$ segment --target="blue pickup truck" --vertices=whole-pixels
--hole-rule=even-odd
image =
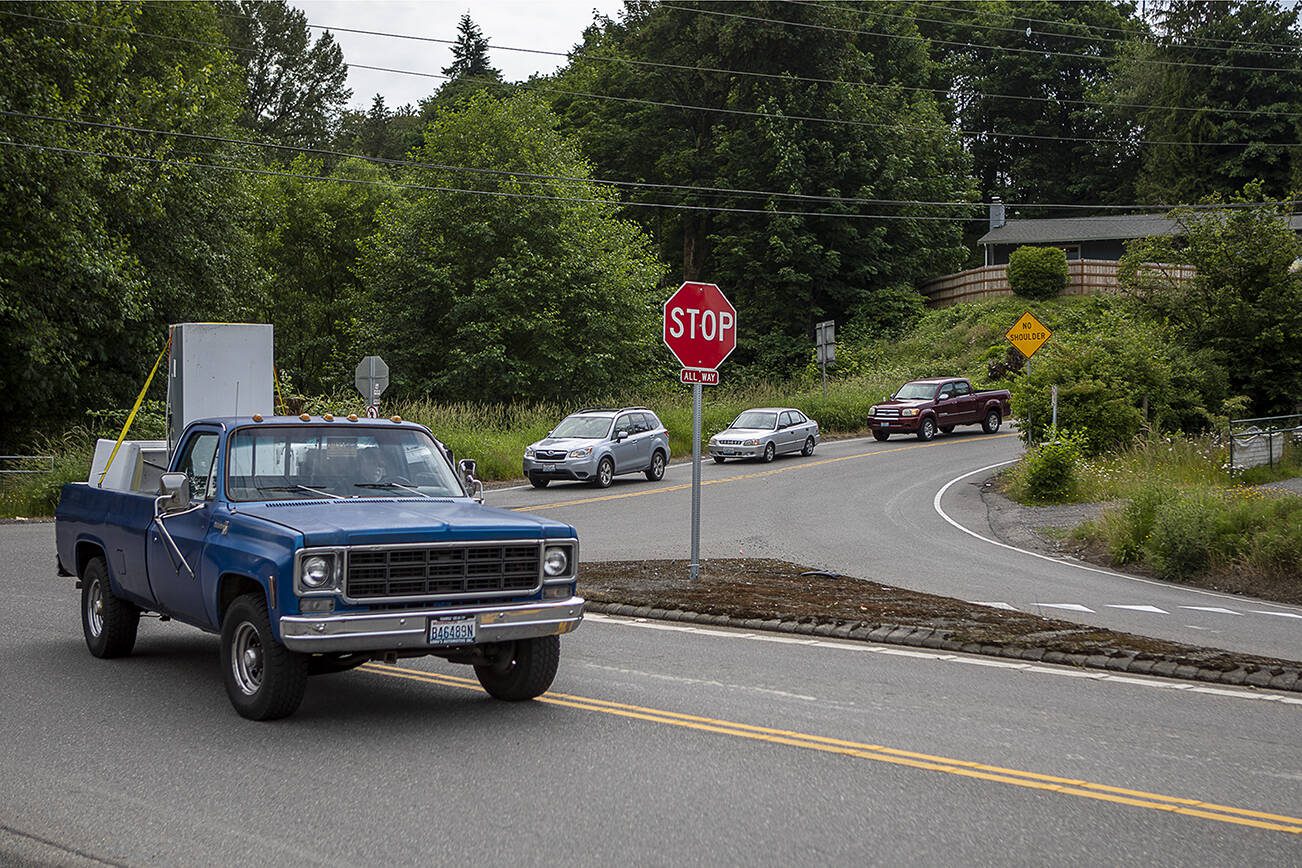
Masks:
[[[185,429],[164,472],[135,472],[131,488],[105,489],[92,481],[65,485],[56,515],[58,570],[78,578],[85,641],[95,657],[119,657],[132,652],[141,615],[150,612],[220,635],[222,674],[231,702],[242,716],[263,721],[292,714],[301,702],[309,675],[343,671],[372,660],[429,655],[471,665],[487,693],[502,700],[529,700],[547,691],[558,668],[560,636],[579,626],[585,601],[576,594],[578,541],[574,528],[565,523],[483,506],[472,462],[453,463],[426,428],[399,420],[324,417],[251,417],[196,420]]]

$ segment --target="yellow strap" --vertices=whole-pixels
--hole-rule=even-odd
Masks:
[[[277,404],[277,409],[283,412],[276,415],[284,415],[288,413],[287,406],[284,402],[279,383],[278,371],[273,366],[273,382],[275,389]]]
[[[101,488],[105,478],[142,404],[153,378],[170,346],[171,338],[170,334],[164,347],[149,374],[144,385],[137,398],[134,405],[129,414],[105,466],[99,477],[97,484]]]

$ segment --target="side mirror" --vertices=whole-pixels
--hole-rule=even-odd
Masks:
[[[616,441],[621,442],[629,437],[629,433],[627,430],[622,429],[616,432]]]
[[[189,508],[191,504],[191,496],[189,481],[187,475],[183,473],[164,473],[161,477],[157,507],[161,513],[170,513],[184,510]]]
[[[477,462],[472,459],[463,459],[458,464],[458,468],[461,474],[464,485],[467,491],[474,500],[479,503],[483,503],[483,483],[476,478]]]

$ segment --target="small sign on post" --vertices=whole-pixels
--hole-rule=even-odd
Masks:
[[[834,362],[836,358],[835,335],[835,322],[830,320],[817,323],[815,329],[815,338],[818,362],[820,366],[822,375],[822,388],[823,396],[826,397],[826,368],[828,363]]]
[[[361,361],[355,371],[355,385],[357,389],[367,401],[368,408],[367,415],[372,418],[378,415],[378,406],[380,397],[387,388],[389,381],[389,370],[387,365],[380,356],[368,356]]]
[[[1029,376],[1031,358],[1047,341],[1053,332],[1039,321],[1031,312],[1027,310],[1006,333],[1006,337],[1026,360],[1026,371]],[[1027,425],[1028,442],[1032,442],[1033,430],[1032,420],[1028,409]],[[1055,388],[1053,424],[1056,428],[1056,387]]]

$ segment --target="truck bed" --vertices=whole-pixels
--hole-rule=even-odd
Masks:
[[[65,486],[56,514],[56,541],[58,561],[64,572],[80,574],[81,566],[100,549],[105,553],[111,585],[115,593],[147,609],[157,604],[145,571],[147,532],[154,518],[154,495],[144,493],[95,487],[87,483],[76,483]]]

